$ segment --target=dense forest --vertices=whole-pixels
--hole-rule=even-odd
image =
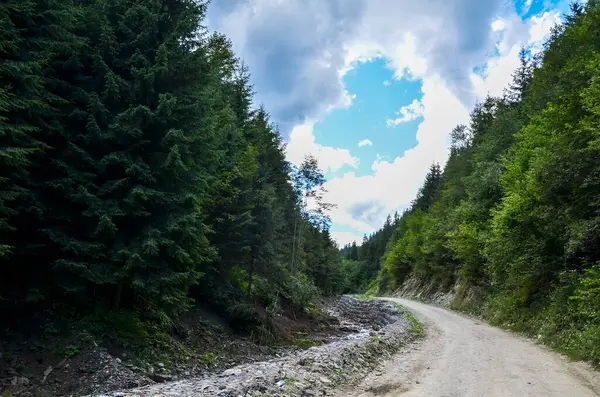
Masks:
[[[453,307],[479,314],[495,323],[530,335],[576,358],[582,358],[600,364],[600,3],[591,0],[584,6],[574,4],[563,24],[556,26],[540,55],[524,50],[521,54],[521,65],[502,98],[490,97],[473,108],[469,125],[458,125],[451,133],[450,155],[443,169],[433,164],[412,206],[397,219],[366,239],[360,247],[348,246],[341,251],[345,264],[356,263],[360,270],[355,284],[374,293],[393,291],[410,278],[434,290],[456,290]]]
[[[84,321],[105,336],[128,324],[149,324],[167,329],[177,317],[199,304],[228,319],[232,325],[245,331],[270,333],[268,318],[285,309],[305,311],[316,296],[340,293],[345,283],[339,252],[328,231],[330,204],[322,201],[324,176],[311,156],[298,168],[286,161],[283,139],[264,108],[255,105],[247,67],[233,54],[230,40],[203,27],[208,3],[189,0],[7,0],[0,3],[0,263],[0,309],[5,337],[15,330],[54,329],[61,323]],[[307,201],[318,203],[309,210]]]

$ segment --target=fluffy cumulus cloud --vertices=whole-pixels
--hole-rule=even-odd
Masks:
[[[369,231],[381,227],[386,215],[393,211],[407,208],[421,184],[430,165],[435,162],[444,162],[448,154],[448,134],[452,127],[468,120],[468,109],[444,83],[439,77],[424,80],[422,89],[423,95],[422,101],[424,112],[424,119],[417,129],[417,146],[405,152],[403,156],[390,160],[379,159],[372,164],[372,175],[358,176],[353,172],[349,172],[339,178],[335,178],[325,183],[328,194],[327,199],[338,204],[331,215],[335,222],[348,225],[358,230]]]
[[[505,29],[505,24],[503,20],[499,19],[495,21],[491,24],[492,31],[496,32],[497,31],[501,31]]]
[[[340,248],[347,244],[351,244],[353,242],[360,244],[362,240],[363,236],[357,233],[349,232],[331,232],[332,237],[337,243]]]
[[[371,146],[373,145],[372,141],[368,139],[363,139],[365,140],[361,140],[358,144],[358,147]]]
[[[350,105],[352,97],[345,91],[339,70],[343,67],[346,55],[345,44],[353,37],[364,12],[364,0],[214,0],[209,8],[208,22],[209,27],[224,33],[232,40],[234,50],[250,68],[258,100],[265,104],[285,135],[289,134],[295,125],[302,124],[321,115],[329,109]]]
[[[348,165],[355,168],[358,167],[359,162],[358,158],[352,156],[347,149],[335,148],[321,145],[316,143],[313,131],[313,123],[304,123],[294,127],[290,135],[290,143],[287,147],[286,152],[288,159],[295,164],[300,164],[306,155],[311,154],[317,159],[321,168],[325,171],[336,172],[344,166]]]
[[[380,57],[386,59],[396,78],[419,79],[422,83],[422,98],[400,109],[398,116],[388,121],[392,126],[415,119],[421,119],[417,132],[417,145],[394,159],[377,159],[372,165],[372,175],[358,176],[352,171],[327,182],[328,200],[339,205],[332,214],[334,223],[348,225],[362,232],[380,227],[387,214],[407,207],[417,191],[430,165],[434,162],[444,163],[448,153],[448,134],[456,124],[467,122],[470,107],[487,93],[500,94],[518,63],[518,54],[521,43],[531,44],[534,53],[559,14],[548,13],[531,18],[525,23],[504,0],[432,0],[417,2],[409,0],[220,0],[213,2],[209,12],[209,26],[225,33],[232,39],[236,53],[249,65],[258,100],[266,105],[288,141],[287,155],[291,162],[299,163],[307,152],[315,155],[324,169],[335,172],[345,166],[357,167],[359,160],[346,149],[323,146],[314,141],[313,124],[332,109],[351,106],[353,96],[344,89],[343,76],[358,63]],[[350,242],[357,235],[339,231],[334,237],[340,242]],[[530,8],[529,0],[523,8]],[[472,71],[479,66],[478,74]]]
[[[515,15],[503,20],[504,28],[497,37],[496,50],[496,55],[489,58],[484,64],[481,72],[471,74],[471,79],[477,99],[481,100],[487,95],[498,96],[502,95],[503,91],[511,80],[513,72],[519,67],[520,63],[519,53],[523,47],[533,54],[540,52],[544,41],[548,36],[553,26],[560,22],[560,12],[545,12],[538,16],[534,16],[525,22]]]
[[[423,116],[424,112],[424,108],[420,101],[414,99],[411,104],[401,107],[399,112],[397,112],[398,117],[394,119],[388,119],[386,122],[389,127],[393,127],[398,125],[404,123],[415,120]]]
[[[210,27],[226,34],[233,42],[236,53],[249,65],[259,101],[265,103],[286,134],[296,125],[319,117],[327,110],[337,106],[348,106],[351,100],[343,85],[342,77],[350,62],[383,53],[390,55],[398,71],[406,69],[416,74],[423,74],[425,64],[444,79],[463,99],[468,100],[470,80],[465,65],[472,64],[488,51],[491,38],[487,31],[498,8],[504,0],[457,0],[453,1],[435,0],[416,2],[409,0],[390,1],[386,0],[221,0],[213,2],[209,10],[208,23]]]

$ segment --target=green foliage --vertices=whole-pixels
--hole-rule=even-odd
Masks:
[[[411,332],[415,335],[419,337],[423,337],[425,336],[425,332],[424,325],[410,312],[403,308],[404,312],[403,317],[410,323],[411,327]]]
[[[228,312],[230,320],[230,323],[235,329],[246,332],[250,332],[262,325],[263,321],[261,319],[262,317],[256,306],[252,304],[240,303],[229,308]]]
[[[301,308],[308,307],[319,292],[319,290],[308,276],[302,273],[296,273],[296,275],[290,275],[288,279],[283,281],[282,288],[279,293],[288,301]]]
[[[371,337],[371,341],[377,343],[381,343],[385,342],[385,338],[381,336],[377,335]]]
[[[80,353],[78,348],[76,346],[72,345],[69,345],[65,347],[63,354],[66,358],[72,358],[79,354]]]
[[[170,324],[162,324],[151,318],[144,318],[142,314],[122,309],[117,311],[97,309],[95,313],[84,317],[77,323],[76,328],[82,330],[84,335],[90,335],[99,340],[106,340],[113,344],[136,354],[141,358],[154,358],[165,351],[170,351],[176,354],[178,349],[173,345],[173,341],[169,334]]]
[[[212,351],[201,356],[200,355],[200,359],[204,364],[211,365],[215,363],[217,359],[217,357]]]

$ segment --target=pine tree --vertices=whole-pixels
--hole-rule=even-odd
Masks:
[[[442,172],[439,164],[436,163],[431,165],[429,171],[426,176],[423,185],[420,189],[414,202],[413,208],[422,210],[423,211],[427,211],[433,203],[437,196],[440,190],[442,179]]]
[[[0,288],[4,295],[18,295],[18,300],[9,302],[16,304],[41,301],[52,286],[51,269],[39,256],[45,243],[38,241],[38,221],[49,209],[41,204],[31,172],[33,168],[47,152],[53,149],[47,142],[48,135],[53,134],[59,124],[57,108],[64,103],[57,88],[58,78],[52,67],[64,54],[76,52],[78,45],[77,40],[71,33],[74,11],[70,1],[22,1],[8,0],[0,3],[0,59],[0,143],[1,147],[0,166],[0,257],[10,254],[0,268]],[[28,261],[27,253],[37,255],[34,261]],[[37,248],[33,253],[32,246]]]
[[[164,316],[185,310],[190,301],[186,291],[198,278],[196,268],[210,253],[200,213],[200,201],[205,193],[205,171],[211,163],[212,119],[203,116],[202,107],[209,107],[212,101],[207,84],[212,82],[205,53],[197,30],[206,6],[192,2],[157,2],[103,0],[86,5],[79,29],[88,41],[85,50],[73,56],[67,64],[73,69],[64,86],[74,109],[64,109],[64,126],[51,151],[53,168],[46,173],[40,168],[36,175],[46,206],[53,209],[43,230],[55,248],[52,256],[62,283],[67,291],[83,293],[89,289],[102,288],[96,299],[107,299],[113,306],[144,307],[148,313]]]

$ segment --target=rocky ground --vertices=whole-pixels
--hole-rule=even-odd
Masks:
[[[339,323],[336,318],[325,315],[305,316],[297,314],[291,318],[285,315],[277,317],[278,324],[286,334],[282,343],[260,344],[250,337],[241,336],[230,329],[227,322],[205,310],[198,309],[185,318],[179,319],[177,328],[169,335],[164,334],[141,343],[150,348],[143,354],[135,354],[135,349],[106,340],[101,344],[99,340],[74,328],[68,332],[69,336],[60,337],[56,330],[42,322],[39,333],[23,332],[17,334],[9,344],[5,339],[0,340],[0,396],[48,397],[90,394],[219,373],[236,365],[280,357],[290,351],[300,350],[325,343],[332,338],[354,333],[355,329]],[[324,309],[335,306],[334,302],[321,302]]]
[[[95,395],[95,397],[206,396],[236,397],[241,396],[307,396],[332,395],[334,388],[340,384],[354,383],[360,380],[376,366],[414,337],[410,323],[404,319],[402,311],[378,301],[364,301],[345,296],[341,300],[336,314],[342,318],[342,324],[349,327],[355,327],[356,321],[365,325],[351,334],[337,338],[329,343],[303,351],[291,352],[283,357],[255,363],[239,365],[215,375],[147,386],[139,388]]]
[[[380,302],[359,300],[344,296],[336,307],[329,305],[329,311],[342,321],[329,321],[328,326],[303,332],[297,330],[294,343],[283,346],[260,346],[245,338],[235,337],[216,320],[195,324],[194,339],[201,335],[196,345],[203,350],[183,362],[162,361],[158,358],[143,363],[137,362],[122,351],[109,351],[99,348],[92,342],[89,348],[52,354],[30,352],[28,357],[22,355],[10,356],[4,352],[0,356],[1,362],[10,364],[0,368],[0,388],[4,395],[29,397],[103,395],[111,391],[111,396],[128,395],[189,395],[207,395],[236,396],[269,391],[273,395],[311,394],[329,390],[336,384],[349,382],[361,377],[377,362],[388,355],[410,336],[409,325],[400,320],[398,311]],[[137,391],[123,392],[133,388]]]

